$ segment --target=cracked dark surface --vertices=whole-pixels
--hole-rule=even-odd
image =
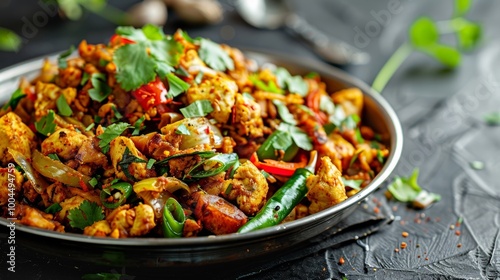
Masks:
[[[419,183],[426,189],[441,195],[442,200],[424,211],[413,210],[400,203],[385,200],[382,189],[369,198],[354,215],[328,232],[313,239],[284,255],[276,256],[259,264],[224,269],[213,274],[205,274],[204,279],[216,275],[222,279],[341,279],[343,275],[348,279],[499,279],[500,273],[500,127],[486,125],[483,120],[484,114],[500,110],[500,36],[498,32],[500,1],[476,1],[468,18],[482,22],[484,29],[483,45],[463,56],[461,66],[453,71],[446,71],[422,53],[412,54],[397,72],[383,93],[398,115],[403,126],[405,139],[402,158],[393,175],[407,176],[417,166],[420,170]],[[389,20],[363,49],[373,55],[371,65],[342,67],[348,72],[370,83],[384,62],[406,37],[406,29],[413,19],[421,15],[427,15],[438,20],[448,17],[452,9],[452,1],[395,1],[401,4],[399,14],[392,14]],[[306,46],[282,31],[259,31],[244,24],[234,12],[229,0],[224,0],[225,20],[218,25],[210,27],[186,27],[181,25],[172,14],[165,32],[172,32],[178,27],[186,28],[193,36],[204,36],[239,47],[264,48],[310,58],[317,58]],[[92,42],[105,41],[113,31],[113,26],[98,18],[88,16],[82,21],[63,25],[60,20],[54,19],[27,42],[18,54],[0,53],[0,68],[31,58],[65,49],[70,44],[77,44],[82,37]],[[363,28],[374,19],[372,13],[387,9],[388,1],[317,0],[315,5],[296,0],[294,4],[298,11],[325,32],[352,43],[354,39],[353,31],[355,27]],[[135,276],[129,279],[142,279],[143,271],[124,268],[98,267],[83,263],[77,264],[24,248],[18,266],[26,279],[78,279],[85,273],[117,272]],[[21,28],[19,18],[31,12],[23,2],[5,1],[17,11],[17,15],[0,21],[0,26]],[[228,25],[234,28],[235,36],[229,39],[221,35],[221,28]],[[481,170],[474,170],[469,164],[473,161],[481,161],[486,166]],[[3,264],[6,250],[5,238],[0,238],[1,258]],[[373,214],[373,207],[378,205],[382,210],[378,216]],[[394,252],[404,240],[409,247]],[[125,7],[134,1],[122,1],[117,5]],[[403,230],[410,234],[406,239],[401,236]],[[346,259],[343,265],[338,264],[340,257]],[[453,37],[443,38],[453,43]],[[2,271],[0,279],[5,279]]]

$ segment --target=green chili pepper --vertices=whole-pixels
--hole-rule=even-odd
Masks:
[[[182,237],[183,230],[186,218],[182,207],[177,200],[172,197],[168,198],[164,207],[163,216],[163,233],[165,237],[170,238],[175,238]]]
[[[292,139],[290,135],[286,132],[280,130],[276,130],[267,138],[257,151],[258,158],[262,160],[265,159],[269,159],[278,160],[278,155],[277,150],[284,150],[284,155],[282,160],[287,162],[292,160],[295,156],[299,150],[299,148]]]
[[[239,229],[237,233],[244,233],[276,225],[283,221],[290,213],[293,209],[306,195],[308,191],[306,184],[306,181],[309,176],[313,174],[317,159],[317,154],[314,150],[311,154],[311,159],[307,167],[297,169],[289,179],[267,202],[260,210],[255,217],[250,220]]]
[[[103,205],[107,208],[113,209],[123,204],[131,194],[133,189],[131,184],[126,182],[121,182],[114,184],[109,187],[102,190],[100,196],[101,201]]]
[[[174,158],[182,157],[187,156],[193,156],[197,155],[201,157],[202,158],[206,158],[211,157],[215,155],[215,152],[213,151],[197,151],[192,153],[186,154],[181,153],[170,156],[160,161],[158,161],[154,164],[157,165],[164,165],[168,163],[168,161]]]
[[[199,179],[209,177],[216,175],[224,171],[226,171],[233,166],[238,162],[238,157],[236,153],[226,154],[220,153],[205,160],[204,160],[197,164],[186,174],[184,179],[189,178]]]

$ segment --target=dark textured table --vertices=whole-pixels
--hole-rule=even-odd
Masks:
[[[500,187],[498,171],[500,167],[500,127],[486,125],[482,116],[488,113],[500,111],[500,54],[499,16],[500,1],[476,1],[468,17],[483,24],[484,40],[478,48],[463,55],[461,65],[453,71],[448,71],[422,53],[411,54],[382,93],[396,111],[402,123],[405,137],[403,154],[394,175],[408,176],[416,166],[420,169],[419,182],[423,188],[441,195],[442,200],[426,210],[420,211],[407,208],[404,204],[386,200],[382,189],[369,198],[355,214],[328,233],[308,241],[298,250],[278,256],[259,264],[225,268],[207,272],[203,278],[235,279],[341,279],[343,275],[348,279],[500,279]],[[405,39],[408,26],[418,16],[427,15],[437,20],[448,18],[452,12],[452,1],[348,1],[298,1],[292,1],[298,12],[323,31],[355,45],[371,54],[373,60],[369,65],[342,67],[348,72],[370,84],[382,65]],[[25,26],[41,8],[30,1],[0,1],[0,26],[12,28],[24,37],[23,47],[17,54],[0,52],[0,68],[39,56],[61,51],[85,38],[92,43],[107,41],[115,29],[113,25],[94,15],[85,15],[81,21],[67,22],[51,16],[47,23],[30,30]],[[153,276],[172,277],[167,271],[125,267],[100,266],[83,262],[80,263],[18,245],[16,274],[6,271],[7,233],[3,227],[0,232],[0,279],[81,279],[82,275],[102,272],[128,274],[121,279],[140,279]],[[304,44],[282,30],[264,31],[249,27],[236,14],[230,0],[222,2],[225,10],[223,22],[213,26],[186,26],[171,12],[164,32],[171,33],[181,26],[193,36],[202,36],[238,47],[261,49],[304,57],[318,59]],[[115,5],[126,9],[133,1],[110,1]],[[484,162],[484,168],[478,171],[469,164],[474,161]],[[395,251],[403,240],[408,244],[408,248]],[[402,231],[409,232],[409,237],[402,237]],[[453,36],[443,38],[453,43]],[[376,206],[380,211],[376,216],[373,211]],[[343,265],[338,264],[341,257],[346,261]]]

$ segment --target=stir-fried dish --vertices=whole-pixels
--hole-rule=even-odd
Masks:
[[[53,231],[79,233],[91,236],[118,238],[135,237],[185,237],[243,233],[302,218],[340,203],[367,185],[382,168],[389,152],[381,136],[362,123],[363,93],[355,87],[330,93],[317,73],[293,75],[287,69],[274,65],[258,65],[239,50],[204,38],[192,38],[180,30],[171,36],[164,34],[159,27],[148,25],[141,29],[119,27],[108,43],[95,45],[82,41],[76,50],[71,49],[60,55],[57,62],[45,61],[38,76],[30,81],[24,79],[0,112],[0,212],[2,217],[15,219],[17,223]]]

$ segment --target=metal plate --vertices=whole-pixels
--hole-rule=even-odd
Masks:
[[[393,170],[400,157],[403,144],[402,130],[398,118],[390,106],[381,95],[371,89],[368,85],[338,69],[317,61],[259,52],[246,51],[246,55],[256,60],[258,64],[271,63],[287,68],[292,74],[306,74],[313,71],[319,73],[326,84],[329,92],[348,87],[359,87],[365,94],[363,118],[364,123],[374,128],[377,132],[387,136],[390,154],[382,170],[366,188],[339,204],[320,212],[295,221],[250,233],[175,239],[153,238],[133,238],[119,239],[90,237],[79,234],[54,232],[17,224],[16,228],[18,241],[35,250],[60,256],[98,263],[112,263],[118,265],[129,265],[155,267],[173,267],[177,268],[220,264],[236,261],[255,259],[285,250],[325,231],[346,217],[356,209],[360,202],[381,186]],[[0,104],[6,102],[13,91],[17,88],[20,77],[32,78],[37,75],[45,58],[39,58],[10,67],[0,72]],[[7,226],[8,220],[0,217],[0,225]],[[47,57],[53,61],[56,55]],[[53,246],[56,241],[59,246]]]

